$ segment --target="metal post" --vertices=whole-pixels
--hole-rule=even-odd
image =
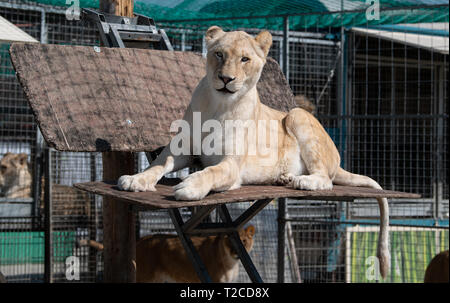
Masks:
[[[279,198],[278,201],[278,243],[277,264],[278,268],[277,269],[277,283],[284,283],[285,261],[285,228],[286,220],[285,222],[286,216],[286,198]]]
[[[48,33],[46,21],[46,14],[44,10],[42,10],[41,13],[41,24],[40,41],[43,45],[44,44],[48,43]]]
[[[342,47],[341,53],[345,66],[345,70],[344,74],[345,80],[345,98],[343,101],[345,108],[345,115],[348,117],[352,117],[352,103],[353,93],[352,89],[353,83],[353,72],[351,64],[354,60],[352,51],[354,44],[354,34],[345,34],[345,44],[340,46]],[[353,146],[352,141],[352,119],[350,118],[346,121],[346,135],[343,153],[343,157],[344,161],[343,166],[345,168],[350,169],[350,148]]]
[[[390,189],[395,191],[396,185],[396,180],[397,172],[394,160],[396,156],[394,149],[396,145],[396,134],[395,115],[396,107],[395,109],[396,99],[396,80],[395,82],[396,75],[395,71],[396,71],[394,62],[393,61],[395,57],[394,53],[394,49],[393,42],[391,42],[391,90],[391,106],[390,113],[391,117],[390,126],[390,161],[389,159],[390,165],[390,174],[391,180]],[[405,97],[407,93],[405,89],[404,95],[405,93]]]
[[[293,272],[294,280],[297,283],[302,283],[301,275],[298,262],[295,244],[293,233],[292,231],[291,222],[286,222],[286,227],[288,242],[289,249],[291,262],[292,272]]]
[[[282,55],[282,69],[286,79],[289,84],[289,18],[290,17],[286,16],[284,17],[283,18],[283,34]]]
[[[340,45],[340,56],[338,66],[339,71],[337,80],[338,84],[337,91],[338,89],[338,115],[342,117],[339,120],[339,139],[338,146],[341,153],[341,159],[346,159],[343,153],[346,149],[346,145],[344,139],[344,135],[346,132],[346,106],[347,76],[346,60],[347,56],[347,47],[346,35],[344,27],[341,27],[340,34],[341,38]]]
[[[44,195],[45,215],[44,227],[45,231],[44,235],[45,247],[44,270],[44,279],[46,283],[53,283],[52,269],[53,245],[52,233],[53,229],[52,222],[52,185],[51,162],[51,152],[50,148],[46,148],[45,153],[45,191]]]
[[[184,53],[185,49],[185,37],[186,35],[184,31],[182,31],[181,36],[181,51],[183,51]]]
[[[42,135],[38,127],[37,129],[36,134],[36,141],[34,155],[34,159],[32,159],[33,167],[33,185],[32,192],[34,205],[32,209],[32,224],[34,228],[37,226],[42,227],[42,222],[40,219],[40,209],[41,203],[42,184],[41,180],[43,169],[44,163],[43,150],[44,144]]]
[[[40,202],[42,197],[41,196],[42,185],[41,183],[43,156],[44,140],[39,128],[37,126],[36,135],[36,143],[35,148],[34,159],[32,159],[33,165],[33,184],[32,193],[35,205],[32,209],[32,224],[34,228],[36,224],[36,219],[39,215]],[[44,9],[40,10],[41,14],[41,23],[40,42],[45,45],[48,41],[48,34],[46,22],[46,14]],[[42,221],[37,224],[41,225]]]
[[[444,68],[441,66],[437,66],[437,78],[438,90],[437,94],[438,94],[437,103],[438,101],[437,112],[438,116],[437,121],[437,136],[436,165],[436,169],[435,194],[435,219],[440,219],[440,207],[442,202],[443,194],[443,177],[442,172],[445,168],[444,169],[443,157],[444,127],[443,123],[444,109],[444,76]]]
[[[97,205],[98,199],[97,195],[91,195],[92,199],[89,201],[94,204],[92,208],[90,205],[91,211],[90,215],[88,219],[89,221],[88,225],[89,231],[88,235],[89,239],[97,240],[97,230],[100,229],[100,224],[99,219],[97,215]],[[89,247],[89,273],[95,273],[95,281],[98,282],[97,277],[98,277],[97,266],[97,250]],[[90,181],[96,181],[97,177],[97,167],[96,154],[94,153],[89,154],[90,160]],[[94,220],[93,224],[89,224],[93,218]]]
[[[207,54],[206,39],[204,35],[202,38],[202,55],[205,59]]]

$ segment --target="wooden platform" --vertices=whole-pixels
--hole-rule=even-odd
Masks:
[[[180,179],[165,179],[156,185],[157,192],[132,192],[122,191],[118,189],[115,182],[95,182],[79,183],[74,185],[76,188],[96,194],[117,198],[138,206],[150,209],[167,209],[185,207],[215,205],[230,203],[251,201],[256,200],[282,198],[293,198],[325,200],[331,200],[352,201],[356,199],[385,197],[386,198],[420,198],[421,195],[387,190],[382,190],[360,187],[338,186],[336,184],[332,190],[311,191],[299,190],[283,186],[253,185],[244,186],[238,189],[219,193],[211,193],[202,200],[194,201],[176,201],[173,195],[173,186],[180,182]]]

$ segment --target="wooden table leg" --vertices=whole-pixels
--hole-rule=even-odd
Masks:
[[[105,196],[103,199],[103,223],[104,265],[104,281],[110,283],[117,283],[136,282],[136,249],[135,214],[129,204],[122,201]],[[103,180],[113,181],[118,179],[121,175],[128,174],[134,174],[134,158],[132,153],[126,152],[105,152],[102,154],[103,166]]]
[[[104,282],[136,282],[136,250],[135,215],[130,205],[108,197],[103,197],[103,232],[104,254]],[[135,173],[135,166],[133,153],[129,152],[102,152],[103,168],[103,180],[108,181],[115,181],[122,175],[131,175]],[[134,0],[100,0],[99,5],[100,11],[120,16],[133,17],[133,12]]]

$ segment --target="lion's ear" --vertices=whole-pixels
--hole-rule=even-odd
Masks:
[[[28,163],[28,155],[25,153],[20,153],[22,154],[18,154],[17,157],[18,163],[22,166],[27,165]]]
[[[224,34],[224,32],[220,27],[216,26],[212,26],[206,31],[205,38],[207,43],[210,43],[218,38]]]
[[[263,51],[264,52],[264,56],[267,57],[269,50],[272,44],[272,35],[267,31],[261,31],[255,38],[256,42],[257,42]]]
[[[253,237],[255,233],[255,227],[252,225],[251,225],[247,227],[245,231],[246,231],[246,232],[249,237]]]

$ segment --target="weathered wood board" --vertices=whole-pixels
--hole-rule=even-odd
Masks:
[[[169,131],[172,122],[182,118],[193,91],[206,72],[204,59],[199,54],[187,52],[136,49],[100,48],[85,46],[72,46],[26,43],[14,43],[9,51],[19,80],[24,90],[45,140],[52,147],[61,151],[151,151],[168,144],[172,135]],[[262,102],[272,107],[286,111],[296,106],[291,91],[276,61],[269,58],[258,86]]]
[[[384,197],[387,198],[420,198],[420,195],[416,194],[385,190],[380,190],[362,187],[339,186],[335,185],[332,190],[308,191],[295,189],[283,186],[257,185],[253,185],[243,186],[239,189],[218,193],[211,193],[201,200],[195,201],[176,201],[173,195],[173,186],[181,181],[178,179],[163,179],[156,187],[156,192],[132,192],[122,191],[118,189],[115,182],[95,182],[79,183],[74,185],[76,188],[97,194],[116,198],[127,202],[136,205],[150,209],[165,209],[196,206],[200,206],[249,201],[264,199],[287,198],[315,199],[326,200],[335,200],[352,201],[355,199]]]

